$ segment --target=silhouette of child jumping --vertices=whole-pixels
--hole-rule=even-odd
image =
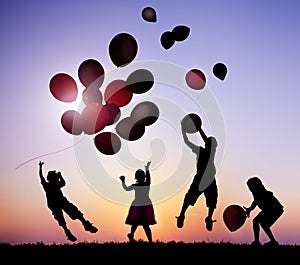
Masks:
[[[149,196],[150,187],[151,183],[151,179],[150,175],[149,168],[151,161],[145,166],[145,171],[141,169],[136,170],[135,174],[135,178],[136,182],[128,186],[125,183],[125,176],[121,176],[119,177],[122,183],[123,190],[129,191],[134,190],[135,192],[135,197],[130,206],[127,217],[126,216],[125,224],[131,225],[131,230],[128,235],[129,242],[134,242],[134,234],[138,226],[142,226],[149,242],[152,243],[152,232],[149,226],[156,224],[155,214],[152,202]]]
[[[206,229],[211,232],[213,227],[213,222],[217,222],[212,217],[217,204],[218,194],[218,190],[216,180],[215,178],[216,170],[214,163],[214,159],[216,151],[217,142],[215,137],[207,137],[202,128],[201,127],[202,122],[199,116],[196,118],[199,119],[199,123],[195,123],[195,126],[200,135],[205,143],[205,147],[196,145],[189,140],[183,122],[181,122],[181,128],[184,141],[187,145],[187,146],[191,148],[192,152],[196,154],[197,168],[196,174],[194,175],[193,180],[188,190],[185,194],[181,210],[180,215],[176,216],[177,220],[177,227],[182,228],[184,224],[185,214],[189,206],[194,206],[197,200],[203,192],[206,199],[206,205],[208,209],[208,214],[206,218],[205,217]]]
[[[247,217],[250,217],[250,212],[258,206],[261,210],[253,219],[253,224],[254,240],[251,245],[256,246],[260,246],[261,244],[259,238],[260,231],[260,227],[262,228],[270,240],[270,241],[263,245],[274,246],[280,245],[275,239],[273,234],[270,228],[278,219],[282,215],[284,211],[283,206],[279,201],[273,194],[272,192],[267,190],[264,186],[261,180],[257,177],[250,177],[246,183],[253,196],[253,201],[249,207],[244,207]]]
[[[40,180],[46,195],[47,203],[48,208],[51,210],[53,216],[57,221],[59,225],[63,228],[66,235],[67,239],[73,242],[77,240],[77,239],[71,232],[68,228],[63,214],[63,211],[69,215],[72,220],[76,220],[77,219],[81,221],[85,230],[95,234],[99,230],[95,227],[87,220],[83,217],[83,213],[72,203],[62,194],[61,188],[65,186],[66,183],[60,172],[52,171],[48,171],[47,178],[47,182],[43,175],[42,169],[44,162],[39,161],[39,172]]]

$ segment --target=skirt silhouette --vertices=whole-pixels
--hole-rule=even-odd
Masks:
[[[152,204],[150,205],[136,206],[132,205],[130,206],[127,217],[126,216],[125,224],[132,225],[153,225],[157,223],[155,217],[154,209]]]

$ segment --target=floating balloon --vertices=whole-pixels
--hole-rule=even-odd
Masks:
[[[88,87],[86,88],[85,88],[82,94],[82,99],[86,106],[87,105],[91,103],[97,103],[102,104],[103,97],[101,92],[98,88]]]
[[[142,16],[145,21],[151,22],[155,22],[157,21],[157,17],[156,12],[154,9],[155,8],[149,7],[145,7],[142,11]]]
[[[145,126],[140,122],[135,121],[134,119],[130,117],[127,117],[118,122],[118,123],[116,127],[116,131],[118,135],[124,139],[129,141],[133,141],[137,140],[141,138],[145,132]]]
[[[195,113],[191,113],[186,115],[185,115],[181,122],[182,130],[188,133],[196,133],[202,125],[202,121],[200,117],[196,114]]]
[[[239,205],[238,205],[233,204],[226,207],[223,213],[223,220],[226,226],[229,230],[231,232],[233,232],[237,230],[243,226],[247,217],[244,209]]]
[[[122,80],[116,79],[109,83],[106,88],[104,94],[104,99],[106,103],[109,103],[114,104],[120,107],[122,107],[128,104],[131,100],[133,96],[133,93],[129,91],[125,88],[126,84],[124,80]]]
[[[213,67],[213,74],[219,79],[223,81],[225,78],[227,74],[227,68],[225,64],[221,63],[216,63]]]
[[[189,87],[196,90],[200,90],[204,88],[206,83],[206,78],[204,74],[201,70],[197,69],[192,69],[188,71],[185,77],[186,82]]]
[[[81,115],[81,122],[84,133],[89,134],[89,135],[97,133],[104,129],[107,124],[109,120],[109,112],[107,108],[103,107],[103,105],[101,104],[96,103],[93,103],[89,104],[82,110]]]
[[[137,54],[138,46],[136,41],[134,37],[131,35],[127,33],[119,33],[112,39],[109,45],[109,53],[111,61],[118,67],[121,67],[126,65],[133,61]]]
[[[152,73],[148,70],[144,69],[139,69],[137,70],[136,70],[129,75],[126,81],[126,84],[125,89],[129,91],[130,92],[137,94],[141,94],[146,92],[151,89],[154,83],[154,77]]]
[[[81,63],[78,69],[78,76],[80,81],[86,88],[91,86],[94,88],[100,88],[104,80],[104,69],[101,63],[94,59],[87,59]]]
[[[69,110],[65,112],[64,112],[61,118],[61,124],[65,131],[73,135],[79,135],[81,134],[83,130],[82,129],[81,122],[80,113],[74,110]]]
[[[95,136],[94,141],[95,147],[102,153],[106,155],[113,155],[120,151],[121,145],[121,141],[119,137],[115,134],[111,132],[102,132],[104,133],[100,133]]]
[[[159,115],[159,109],[153,102],[147,101],[145,101],[140,103],[135,106],[131,113],[131,118],[132,118],[137,121],[141,122],[144,126],[148,126],[152,124],[158,119]]]
[[[65,73],[58,73],[52,77],[49,83],[49,85],[50,91],[53,96],[60,101],[65,102],[71,102],[75,101],[77,97],[78,91],[77,85],[74,79],[69,75]]]
[[[179,25],[175,27],[174,27],[172,31],[172,35],[176,42],[177,41],[183,41],[188,37],[190,32],[190,28],[184,25]]]
[[[169,49],[174,45],[175,41],[175,39],[172,32],[170,31],[166,31],[161,35],[160,39],[161,45],[162,45],[164,49],[168,50]]]
[[[115,123],[119,120],[121,114],[119,106],[116,105],[111,103],[109,103],[102,106],[105,108],[107,108],[109,115],[108,122],[107,120],[107,125],[111,125]]]

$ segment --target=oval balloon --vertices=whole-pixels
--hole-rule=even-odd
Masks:
[[[182,130],[188,133],[194,133],[198,132],[202,125],[202,121],[200,117],[196,114],[195,113],[192,113],[185,115],[181,122]]]
[[[155,22],[157,21],[157,17],[155,9],[151,7],[146,7],[144,8],[143,8],[142,12],[142,16],[145,21],[151,22]]]
[[[145,126],[148,126],[156,122],[159,116],[159,109],[155,103],[149,101],[145,101],[136,105],[133,109],[131,113],[131,116],[134,120],[139,121]]]
[[[152,73],[149,70],[145,69],[138,69],[131,73],[128,77],[126,81],[126,84],[125,89],[132,93],[137,94],[141,94],[146,92],[150,90],[152,87],[154,83],[154,77]]]
[[[80,113],[74,110],[69,110],[65,112],[64,112],[62,116],[61,117],[61,124],[65,131],[73,135],[80,135],[82,132],[81,120]]]
[[[166,31],[163,33],[162,34],[160,38],[160,42],[163,48],[167,50],[171,48],[174,44],[175,43],[175,39],[172,32],[170,31]]]
[[[109,83],[106,88],[104,94],[104,99],[106,103],[110,104],[114,104],[120,107],[122,107],[128,104],[131,100],[133,96],[133,93],[129,91],[125,88],[127,83],[123,80],[117,79]]]
[[[104,69],[101,63],[98,61],[94,59],[87,59],[81,63],[78,69],[78,76],[80,81],[86,88],[91,86],[94,88],[100,88],[104,80]]]
[[[107,122],[107,125],[111,125],[115,123],[119,120],[121,114],[119,106],[116,105],[111,103],[112,104],[108,103],[103,106],[105,108],[107,108],[109,114],[109,118]]]
[[[231,232],[233,232],[237,230],[243,226],[247,217],[245,211],[240,205],[233,204],[226,207],[223,213],[223,220],[226,226],[229,230]]]
[[[221,63],[216,63],[213,67],[213,74],[219,79],[223,81],[225,78],[227,74],[227,68],[225,64]]]
[[[96,89],[92,87],[88,87],[84,89],[82,93],[82,99],[86,106],[87,105],[91,103],[97,103],[102,104],[103,97],[101,92],[97,87]]]
[[[133,36],[127,33],[120,33],[115,36],[114,36],[109,45],[109,55],[111,60],[117,67],[121,67],[125,66],[131,62],[133,61],[137,54],[138,46],[137,42]]]
[[[190,32],[190,28],[184,25],[179,25],[175,27],[174,27],[172,31],[172,35],[176,42],[177,41],[183,41],[188,37]]]
[[[50,91],[53,96],[60,101],[65,102],[72,102],[76,100],[78,94],[78,90],[77,85],[74,79],[69,75],[65,73],[58,73],[52,77],[49,83],[49,85]]]
[[[197,69],[192,69],[188,71],[185,77],[186,82],[189,87],[196,90],[200,90],[204,88],[206,84],[206,77],[204,73],[201,70]]]
[[[103,107],[103,105],[101,104],[96,103],[92,103],[90,104],[89,104],[82,110],[81,115],[81,122],[84,133],[91,135],[99,132],[104,129],[107,124],[109,120],[109,113],[107,108]]]
[[[119,136],[124,139],[129,141],[133,141],[137,140],[141,138],[145,132],[145,126],[141,123],[137,122],[130,117],[127,117],[118,122],[118,123],[116,127],[116,131]]]
[[[102,153],[106,155],[113,155],[120,151],[121,145],[121,141],[119,137],[115,134],[111,132],[102,132],[104,133],[100,133],[95,136],[94,141],[95,147]]]

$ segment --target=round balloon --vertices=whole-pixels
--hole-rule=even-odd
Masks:
[[[121,114],[119,106],[116,105],[111,103],[109,103],[102,106],[105,108],[107,108],[109,114],[109,118],[107,122],[107,125],[111,125],[115,123],[119,120]]]
[[[80,135],[82,132],[81,120],[80,113],[74,110],[69,110],[65,112],[64,112],[61,118],[61,124],[65,131],[73,135]]]
[[[84,89],[82,93],[82,99],[86,106],[87,105],[91,103],[97,103],[102,104],[103,97],[101,92],[98,88],[88,87]]]
[[[106,103],[109,103],[114,104],[120,107],[122,107],[128,104],[131,100],[133,96],[133,93],[129,91],[125,88],[126,84],[125,80],[116,79],[112,81],[107,85],[107,86],[104,93],[104,99]]]
[[[159,109],[155,103],[148,101],[143,101],[135,106],[132,111],[131,114],[131,116],[134,120],[139,121],[145,126],[148,126],[154,123],[158,119],[159,115]]]
[[[181,122],[181,124],[182,130],[188,133],[193,133],[198,132],[202,125],[202,121],[200,117],[195,113],[190,113],[186,115],[185,115]]]
[[[81,122],[84,133],[91,135],[99,132],[104,129],[107,124],[109,120],[109,113],[107,108],[106,108],[102,106],[104,105],[96,103],[92,103],[90,104],[89,104],[82,110],[81,115]]]
[[[233,232],[237,230],[242,227],[245,222],[246,218],[247,218],[245,210],[239,205],[233,204],[226,207],[223,213],[223,220],[226,226],[229,230],[231,232]]]
[[[167,31],[163,32],[160,38],[160,42],[163,48],[167,50],[171,48],[174,44],[175,43],[175,39],[172,32],[170,31]]]
[[[134,119],[130,117],[126,117],[117,123],[116,130],[117,134],[124,139],[129,141],[133,141],[137,140],[141,138],[145,132],[145,126],[140,122],[135,121]]]
[[[177,41],[183,41],[188,37],[190,32],[190,28],[184,25],[179,25],[175,27],[174,27],[172,31],[172,35],[176,42]]]
[[[187,85],[191,88],[196,90],[200,90],[204,88],[206,83],[206,77],[204,73],[201,70],[197,69],[190,69],[186,74],[185,78]]]
[[[157,21],[157,17],[155,9],[151,7],[146,7],[144,8],[143,8],[142,12],[142,16],[145,21],[151,22],[155,22]]]
[[[125,89],[132,93],[137,94],[141,94],[146,92],[150,90],[152,87],[154,83],[154,77],[152,73],[149,70],[145,69],[138,69],[133,72],[127,77]]]
[[[102,132],[104,133],[100,133],[95,136],[94,141],[95,147],[102,153],[106,155],[113,155],[120,151],[121,145],[121,141],[119,137],[115,134],[111,132]]]
[[[72,102],[76,100],[78,94],[78,90],[77,85],[74,79],[69,75],[65,73],[58,73],[52,77],[49,83],[49,85],[50,91],[53,96],[60,101],[65,102]]]
[[[221,63],[216,63],[213,67],[213,74],[219,79],[223,81],[225,78],[227,74],[227,68],[225,64]]]
[[[118,67],[126,66],[128,64],[133,61],[137,54],[138,46],[137,42],[133,36],[127,33],[120,33],[115,36],[114,36],[109,45],[109,55],[112,62]]]
[[[104,69],[101,63],[98,61],[94,59],[87,59],[81,63],[78,69],[78,76],[81,83],[86,87],[100,88],[104,80]]]

